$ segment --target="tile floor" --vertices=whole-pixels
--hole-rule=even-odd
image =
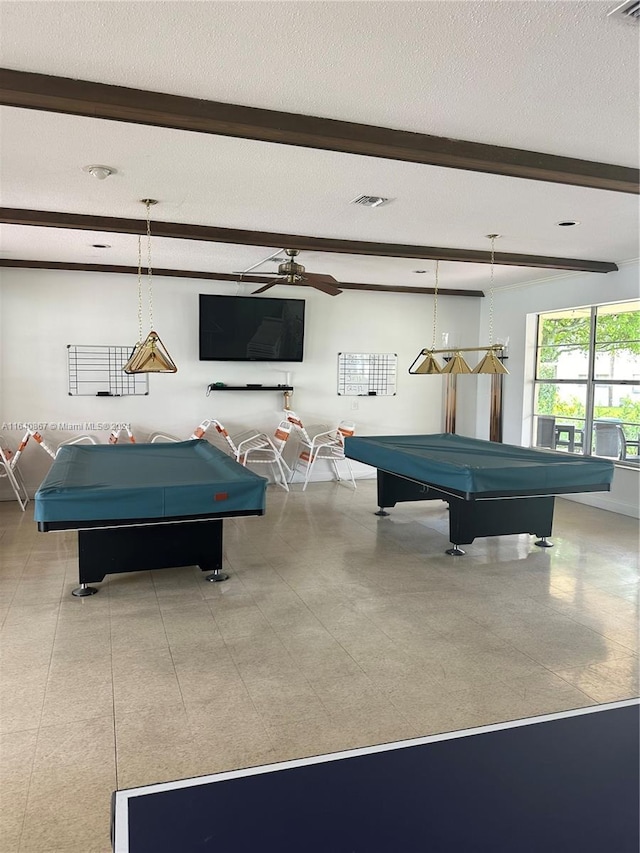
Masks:
[[[629,698],[638,695],[638,522],[561,499],[557,503],[553,550],[537,549],[528,535],[477,540],[462,558],[447,557],[447,515],[443,503],[400,504],[386,520],[375,517],[375,481],[361,481],[357,491],[334,483],[312,484],[306,493],[269,488],[267,516],[225,522],[226,584],[209,584],[195,567],[109,576],[95,596],[79,600],[69,594],[77,584],[76,533],[38,534],[30,505],[24,515],[14,502],[0,503],[1,738],[0,851],[7,853],[109,853],[109,799],[113,790]]]

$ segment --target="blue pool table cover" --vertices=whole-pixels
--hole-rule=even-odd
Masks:
[[[264,512],[267,480],[242,466],[229,456],[202,439],[173,443],[109,445],[71,445],[60,448],[51,468],[35,495],[35,520],[39,522],[154,519],[185,517],[257,510]]]
[[[479,497],[484,493],[512,492],[520,490],[530,493],[539,489],[548,492],[556,489],[580,491],[597,487],[604,491],[609,490],[615,468],[610,460],[539,450],[449,434],[357,437],[345,438],[345,456],[385,471],[417,481]]]

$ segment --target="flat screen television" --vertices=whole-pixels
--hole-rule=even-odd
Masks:
[[[303,357],[305,301],[300,299],[285,299],[262,297],[199,294],[199,360],[301,362]]]

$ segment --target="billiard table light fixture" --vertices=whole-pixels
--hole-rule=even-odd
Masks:
[[[490,234],[486,236],[491,240],[491,266],[490,289],[489,326],[489,346],[463,348],[453,347],[442,349],[435,349],[437,317],[438,273],[438,261],[436,261],[432,344],[430,348],[422,349],[410,367],[408,372],[412,375],[450,375],[481,374],[501,375],[509,373],[502,360],[505,356],[506,344],[494,344],[493,340],[494,264],[494,243],[499,234]],[[472,369],[462,355],[462,352],[483,352],[484,355],[478,364]],[[444,368],[440,366],[435,356],[442,353],[446,362]],[[416,365],[424,356],[424,361]]]
[[[128,361],[123,367],[123,371],[128,374],[165,373],[177,373],[177,368],[157,333],[153,329],[152,267],[151,262],[151,239],[150,206],[157,203],[154,199],[146,199],[142,200],[146,207],[147,265],[148,298],[150,331],[143,342],[142,319],[142,238],[138,234],[138,311],[139,333],[138,342],[135,346]]]

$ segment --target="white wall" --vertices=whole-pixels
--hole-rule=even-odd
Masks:
[[[343,417],[355,420],[358,434],[433,433],[442,431],[442,380],[437,377],[411,376],[406,372],[420,349],[431,344],[433,299],[425,295],[345,292],[334,298],[306,288],[281,288],[268,295],[307,299],[304,362],[296,364],[266,364],[198,361],[198,293],[249,294],[252,286],[154,277],[154,325],[179,369],[176,375],[151,375],[148,397],[106,398],[67,396],[67,344],[132,344],[138,338],[136,276],[68,272],[3,269],[0,288],[3,308],[0,320],[0,430],[17,442],[23,431],[1,429],[11,422],[83,423],[88,422],[130,422],[138,440],[145,440],[152,431],[163,430],[186,438],[202,419],[216,417],[233,432],[252,427],[273,431],[282,413],[282,395],[277,392],[214,392],[207,399],[206,388],[211,382],[281,384],[290,370],[295,388],[292,406],[308,423],[333,425]],[[337,396],[337,353],[344,352],[396,352],[398,356],[398,389],[395,397],[356,398]],[[461,340],[476,342],[481,299],[442,296],[438,302],[439,329],[455,329]],[[31,493],[45,475],[51,459],[31,441],[20,463]],[[460,400],[457,431],[473,434],[475,415],[475,385]],[[44,429],[45,438],[53,445],[73,434],[66,429]],[[108,430],[92,430],[99,441],[107,441]],[[0,498],[11,498],[5,483],[0,483]],[[143,316],[144,331],[149,331],[146,305]],[[371,475],[371,469],[360,465],[359,475]]]
[[[496,338],[510,336],[507,365],[511,374],[504,379],[504,442],[529,446],[532,426],[533,380],[535,340],[535,314],[547,311],[636,299],[640,297],[640,264],[634,262],[625,264],[616,272],[605,274],[574,274],[561,279],[541,280],[510,288],[501,288],[496,291],[494,301],[494,326]],[[572,496],[575,500],[605,509],[639,517],[639,470],[616,466],[611,492],[588,495]],[[476,437],[487,437],[488,425],[488,396],[479,388]],[[488,339],[489,298],[481,306],[481,335],[486,334],[482,342]]]

